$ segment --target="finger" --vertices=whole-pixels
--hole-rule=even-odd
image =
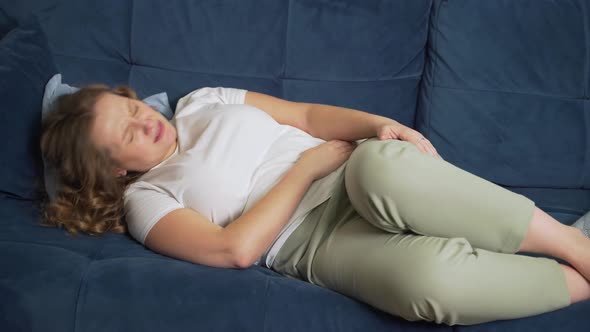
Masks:
[[[437,148],[432,147],[434,154],[436,157],[440,157],[440,156],[437,150],[435,149]]]
[[[424,142],[426,141],[424,140],[420,140],[419,138],[415,144],[422,152],[426,152],[428,151],[426,146]]]
[[[428,150],[429,154],[433,155],[434,156],[436,155],[436,151],[435,153],[434,148],[430,143],[425,143],[426,146]]]
[[[429,142],[429,147],[430,147],[432,151],[434,156],[438,156],[439,155],[438,152],[434,146]]]
[[[437,154],[434,148],[435,147],[429,146],[429,149],[432,156],[436,157]]]
[[[423,152],[430,155],[435,156],[436,156],[436,154],[432,147],[424,140],[422,140],[422,144],[421,145],[423,148]]]
[[[430,155],[436,156],[437,154],[436,150],[429,140],[425,139],[420,142],[426,147],[427,151],[427,153],[432,154]]]
[[[418,147],[421,152],[427,154],[429,153],[428,149],[423,145],[425,144],[418,144]]]

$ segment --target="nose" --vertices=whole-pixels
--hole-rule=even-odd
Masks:
[[[153,135],[155,131],[157,126],[157,122],[155,120],[151,119],[145,119],[144,122],[144,132],[147,136],[151,136]]]
[[[135,129],[136,128],[141,128],[143,132],[146,136],[150,136],[153,135],[157,127],[157,121],[153,119],[133,119]]]

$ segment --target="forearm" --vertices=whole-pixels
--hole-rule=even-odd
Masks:
[[[243,268],[253,264],[269,247],[293,214],[312,183],[314,178],[294,165],[278,183],[249,210],[227,226],[224,231],[239,252],[237,254],[241,259]]]
[[[377,129],[383,125],[392,125],[399,134],[405,126],[394,120],[389,118],[365,112],[352,109],[334,106],[318,104],[308,104],[307,118],[307,122],[309,134],[327,141],[335,139],[350,141],[355,141],[376,136]]]

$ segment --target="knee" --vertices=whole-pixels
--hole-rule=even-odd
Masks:
[[[416,146],[409,142],[397,140],[379,140],[375,138],[372,138],[362,143],[354,150],[349,159],[349,164],[353,164],[360,169],[365,169],[374,165],[381,165],[387,162],[388,166],[392,166],[388,164],[410,163],[412,154],[416,153],[420,153]]]
[[[417,178],[413,174],[417,165],[416,155],[420,153],[416,146],[408,142],[395,140],[380,141],[375,139],[371,139],[364,142],[355,149],[349,159],[345,171],[345,184],[348,193],[356,193],[360,197],[369,192],[378,194],[384,191],[390,195],[395,195],[396,192],[402,195],[406,195],[408,191],[417,190],[416,185]]]
[[[443,274],[439,273],[426,276],[417,277],[413,285],[406,288],[402,299],[405,313],[405,318],[409,320],[421,320],[452,325],[456,322],[457,314],[457,309],[456,300],[460,291],[458,285],[449,278],[453,278],[451,274]]]
[[[434,272],[429,275],[417,276],[412,284],[406,286],[400,299],[399,299],[403,314],[401,316],[407,320],[413,321],[420,320],[435,322],[439,324],[444,323],[450,325],[456,324],[457,319],[458,307],[456,303],[460,293],[460,286],[453,282],[451,273],[443,274]]]

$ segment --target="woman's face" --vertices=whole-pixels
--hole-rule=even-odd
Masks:
[[[109,93],[105,93],[98,98],[94,108],[96,115],[91,134],[91,140],[99,147],[106,148],[117,165],[115,172],[117,176],[125,175],[127,171],[147,171],[172,155],[176,148],[177,134],[175,127],[160,113],[141,101]]]

